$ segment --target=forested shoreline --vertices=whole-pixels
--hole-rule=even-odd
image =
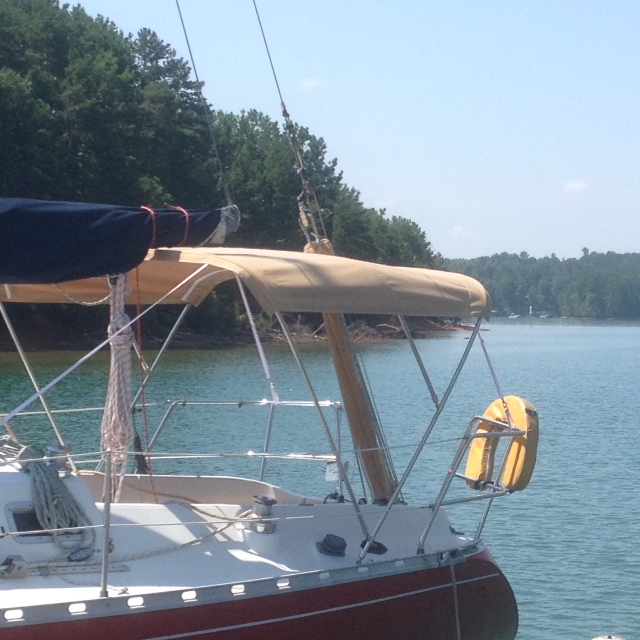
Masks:
[[[101,17],[94,19],[80,7],[60,6],[57,0],[0,0],[0,189],[1,196],[158,207],[168,203],[190,208],[225,206],[223,179],[242,214],[242,226],[228,242],[242,246],[301,249],[305,239],[299,228],[297,202],[301,183],[289,140],[280,124],[253,109],[239,114],[216,111],[201,98],[200,85],[191,79],[190,66],[153,32],[144,28],[136,36],[125,36],[113,22]],[[347,185],[335,159],[327,158],[325,141],[302,126],[295,127],[302,148],[306,170],[316,190],[324,221],[337,253],[363,259],[390,264],[433,266],[436,259],[423,230],[409,218],[387,217],[385,211],[364,207],[357,190]]]
[[[225,206],[224,182],[243,215],[240,230],[228,238],[228,245],[301,250],[305,239],[299,228],[297,198],[302,186],[290,144],[282,125],[254,109],[238,114],[220,112],[204,102],[187,62],[177,57],[175,50],[147,28],[127,37],[108,18],[92,18],[79,6],[60,5],[58,0],[0,0],[0,196],[154,206],[169,203],[189,208]],[[640,318],[640,254],[591,253],[585,248],[580,259],[532,258],[525,253],[453,260],[440,255],[428,239],[428,234],[410,217],[387,216],[386,211],[365,207],[356,188],[347,184],[336,159],[328,159],[325,141],[300,125],[295,126],[308,174],[314,186],[327,230],[337,254],[387,264],[449,269],[472,275],[486,285],[497,313],[632,319]],[[100,310],[62,308],[12,309],[11,314],[33,335],[46,335],[64,345],[76,329],[86,336],[104,326]],[[223,287],[189,315],[184,332],[200,335],[205,326],[215,326],[219,341],[239,339],[246,323],[232,294]],[[159,332],[174,311],[162,310],[151,320],[150,337]]]
[[[562,260],[554,256],[537,259],[525,253],[515,254],[504,253],[467,260],[444,260],[447,269],[464,273],[480,280],[491,294],[493,311],[500,315],[516,314],[558,317],[640,319],[640,253],[617,254],[613,252],[599,253],[583,248],[581,257]]]

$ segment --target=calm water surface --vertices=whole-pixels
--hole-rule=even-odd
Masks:
[[[629,640],[640,640],[640,548],[636,541],[640,504],[636,494],[639,482],[640,326],[521,320],[490,322],[482,334],[504,393],[526,396],[536,405],[540,416],[541,434],[537,467],[531,484],[525,491],[495,502],[483,536],[514,588],[520,609],[519,640],[588,640],[599,635],[617,635]],[[212,353],[184,352],[171,354],[149,395],[149,400],[213,398],[236,401],[268,397],[269,389],[254,349],[244,348]],[[380,414],[401,473],[410,454],[409,445],[416,442],[428,419],[429,400],[423,386],[415,386],[415,366],[403,343],[365,346],[365,371],[375,390]],[[481,412],[496,396],[482,351],[475,348],[438,434],[422,456],[404,497],[411,503],[425,501],[425,493],[432,496],[442,479],[442,460],[449,460],[458,436],[473,415]],[[180,427],[162,434],[157,446],[164,451],[183,452],[206,449],[222,453],[257,451],[262,448],[265,421],[256,419],[257,408],[227,407],[216,420],[203,410],[190,419],[179,408]],[[104,400],[104,366],[108,356],[101,353],[100,362],[85,364],[75,378],[55,389],[49,400],[52,407],[76,406],[79,393],[83,402],[98,407]],[[291,409],[275,431],[270,450],[328,453],[323,436],[311,432],[301,409]],[[469,334],[460,333],[418,342],[427,364],[440,370],[432,378],[440,395]],[[9,410],[31,392],[14,354],[0,354],[0,412]],[[282,350],[272,352],[272,373],[281,399],[308,399],[308,391]],[[96,450],[99,417],[84,416],[61,420],[62,431],[77,452]],[[332,490],[324,481],[324,468],[288,464],[285,484],[315,493]],[[304,356],[321,398],[338,399],[337,389],[328,375],[323,351],[307,347]],[[40,384],[44,384],[74,360],[69,353],[32,354]],[[45,445],[52,441],[42,418],[12,423],[23,441]],[[191,461],[191,472],[223,473],[223,463],[232,462],[231,473],[256,472],[259,461],[231,460],[209,462],[206,469]],[[165,409],[161,406],[135,421],[138,432],[152,431]],[[451,517],[457,527],[468,515],[451,511]],[[269,465],[275,473],[286,469],[277,460]],[[158,470],[171,471],[175,463],[168,461]],[[252,383],[258,391],[247,391]]]

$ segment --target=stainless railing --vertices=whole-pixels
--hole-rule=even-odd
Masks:
[[[524,431],[515,428],[505,422],[495,420],[482,416],[475,416],[470,422],[448,469],[441,487],[435,500],[431,507],[432,513],[420,537],[417,553],[420,554],[424,553],[424,545],[440,507],[480,500],[488,500],[487,506],[484,511],[475,534],[474,539],[480,538],[492,502],[497,497],[510,493],[501,483],[505,468],[510,446],[516,437],[525,435]],[[476,480],[458,472],[459,467],[473,442],[478,439],[504,439],[509,439],[501,460],[494,481],[483,482],[482,489],[488,491],[484,493],[478,493],[468,496],[445,499],[454,478],[472,481]],[[490,424],[494,430],[478,432],[479,423]]]

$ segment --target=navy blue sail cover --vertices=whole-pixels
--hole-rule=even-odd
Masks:
[[[99,204],[0,198],[0,284],[48,284],[90,277],[124,273],[142,263],[149,248],[179,246],[198,246],[208,242],[215,233],[224,215],[224,209],[194,210],[171,209],[157,209],[150,211],[145,208]]]

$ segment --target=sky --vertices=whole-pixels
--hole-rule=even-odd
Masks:
[[[583,248],[599,252],[640,252],[640,1],[629,0],[256,0],[281,92],[292,119],[326,141],[328,161],[336,157],[345,184],[357,190],[364,205],[415,221],[424,231],[434,250],[449,258],[470,258],[504,252],[564,258],[580,257]],[[214,108],[235,113],[254,108],[281,123],[280,101],[252,0],[179,0],[198,75],[205,84],[204,95]],[[147,26],[186,59],[190,59],[175,0],[79,0],[89,14],[109,17],[126,35]]]

